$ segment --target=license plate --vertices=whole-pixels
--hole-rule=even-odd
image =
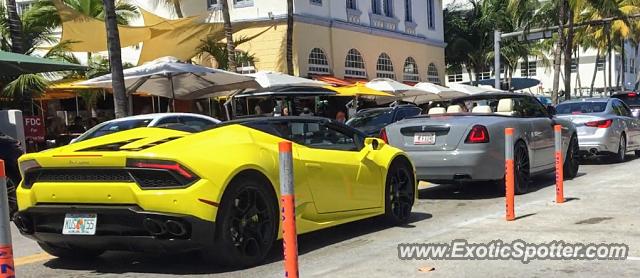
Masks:
[[[413,143],[416,145],[434,145],[436,142],[436,137],[435,133],[431,132],[425,132],[423,133],[415,133]]]
[[[62,233],[66,235],[95,235],[96,231],[97,218],[97,214],[66,214],[65,216]]]

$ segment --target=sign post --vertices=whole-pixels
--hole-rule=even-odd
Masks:
[[[279,142],[279,163],[280,185],[282,208],[282,231],[284,255],[285,277],[290,278],[299,278],[298,265],[298,259],[297,236],[295,220],[295,204],[294,189],[293,170],[292,143],[288,141]]]
[[[9,213],[9,209],[6,182],[6,177],[4,165],[4,161],[0,159],[0,278],[11,278],[15,277],[15,270],[14,266],[12,246]]]
[[[563,182],[564,178],[563,174],[563,163],[562,148],[561,125],[554,125],[555,143],[555,161],[556,183],[556,203],[564,203]]]
[[[515,220],[514,201],[515,188],[514,157],[514,145],[513,138],[514,128],[506,128],[505,131],[505,182],[506,204],[506,220],[511,221]]]

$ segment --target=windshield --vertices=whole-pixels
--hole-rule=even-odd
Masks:
[[[385,126],[392,122],[393,118],[393,110],[389,109],[385,110],[378,110],[366,111],[357,114],[346,123],[348,125],[355,128],[367,133],[373,132],[381,129]]]
[[[631,93],[627,94],[624,94],[611,96],[614,98],[617,98],[621,100],[629,106],[633,106],[636,107],[640,106],[640,95],[639,95],[635,93]]]
[[[137,119],[133,120],[119,121],[111,122],[107,122],[97,126],[91,129],[77,139],[75,142],[86,140],[117,132],[137,128],[142,127],[146,127],[154,119]]]
[[[561,115],[564,114],[580,114],[599,113],[604,112],[607,106],[607,102],[578,102],[574,103],[569,103],[559,104],[556,108],[557,114]]]

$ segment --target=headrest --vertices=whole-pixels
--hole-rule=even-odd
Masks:
[[[439,114],[443,114],[446,113],[446,109],[442,107],[432,107],[434,108],[430,108],[428,112],[429,115]]]
[[[472,109],[472,113],[492,113],[492,110],[490,106],[486,105],[481,105],[477,106]]]
[[[447,113],[458,113],[462,112],[462,107],[459,105],[451,105],[447,107]]]
[[[505,98],[506,99],[501,99],[499,100],[496,113],[504,115],[513,115],[514,111],[514,103],[513,99]]]

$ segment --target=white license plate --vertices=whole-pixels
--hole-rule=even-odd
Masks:
[[[69,235],[95,235],[96,231],[97,221],[97,214],[66,214],[65,217],[63,227],[62,234]]]
[[[416,145],[434,145],[436,142],[436,134],[433,132],[426,132],[422,133],[415,133],[413,143]]]

